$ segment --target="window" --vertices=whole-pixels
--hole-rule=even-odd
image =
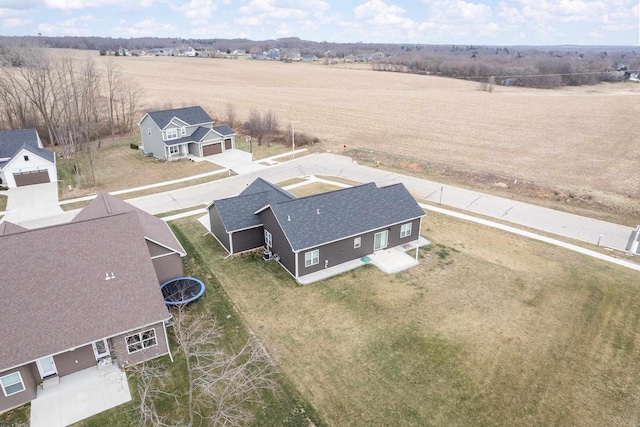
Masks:
[[[361,244],[361,237],[358,237],[354,239],[354,248],[360,248]]]
[[[186,135],[186,127],[182,126],[184,127],[181,127],[181,134],[182,136]]]
[[[179,145],[169,146],[169,152],[172,156],[173,155],[179,154],[180,150],[180,146]]]
[[[157,345],[157,342],[155,333],[155,329],[151,329],[139,333],[128,336],[125,339],[127,346],[127,350],[129,354],[137,352]]]
[[[29,161],[29,156],[28,155],[24,155],[24,161]]]
[[[151,128],[148,128],[147,131],[148,131],[148,135],[151,136],[152,135]]]
[[[1,377],[0,378],[0,384],[2,387],[5,396],[7,397],[25,390],[25,387],[22,381],[21,377],[20,372],[14,372],[14,373]]]
[[[315,265],[319,263],[319,250],[317,249],[312,251],[305,253],[305,267],[309,267]]]
[[[412,230],[412,223],[406,223],[408,224],[403,224],[401,227],[400,234],[400,238],[410,237]]]
[[[166,129],[166,139],[169,140],[178,138],[178,132],[177,128]]]
[[[272,236],[270,232],[265,229],[264,232],[264,236],[265,246],[268,248],[272,247]]]
[[[374,236],[374,251],[382,249],[387,247],[388,243],[388,230],[384,230],[384,231],[376,233]]]

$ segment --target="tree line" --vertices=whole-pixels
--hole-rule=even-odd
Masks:
[[[372,62],[372,69],[378,71],[400,72],[433,75],[487,82],[492,78],[497,85],[548,88],[564,86],[592,85],[601,82],[609,82],[622,81],[629,77],[627,70],[638,70],[640,66],[640,56],[637,52],[614,49],[610,54],[605,51],[598,51],[585,49],[572,51],[562,50],[545,52],[537,49],[518,50],[505,48],[473,47],[462,49],[453,46],[450,51],[426,49],[420,50],[403,49],[402,53],[375,58]]]
[[[93,163],[95,150],[99,149],[102,138],[132,132],[140,94],[135,83],[121,75],[115,63],[109,61],[101,71],[89,56],[83,63],[69,57],[54,55],[38,47],[18,47],[5,45],[0,50],[0,126],[5,129],[36,128],[44,144],[59,147],[60,156],[73,159],[78,187],[96,186]]]

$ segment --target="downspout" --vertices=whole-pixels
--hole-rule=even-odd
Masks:
[[[167,334],[165,322],[163,320],[163,323],[162,321],[165,338],[165,340],[170,358],[170,359],[173,364],[174,360],[171,351],[169,342]]]
[[[230,255],[233,254],[234,250],[233,252],[233,233],[228,233],[229,239],[229,243]]]
[[[298,264],[298,252],[295,252],[294,250],[295,262],[295,276],[296,280],[299,279]]]

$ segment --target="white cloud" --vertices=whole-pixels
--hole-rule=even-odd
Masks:
[[[122,4],[128,2],[124,0],[44,0],[45,6],[52,9],[61,9],[66,10],[73,9],[77,10],[82,9],[105,6]]]
[[[206,25],[209,21],[213,12],[217,9],[217,7],[213,0],[190,0],[185,3],[177,2],[172,3],[170,6],[172,10],[180,12],[194,25]]]
[[[112,29],[109,33],[114,36],[121,37],[159,37],[168,36],[172,37],[177,36],[178,30],[176,25],[158,22],[155,18],[152,18],[137,22],[131,25],[119,26]]]
[[[3,20],[3,26],[6,28],[10,28],[10,29],[23,27],[32,23],[33,23],[33,20],[29,19],[17,18],[8,18]]]
[[[91,15],[76,16],[63,21],[58,21],[54,23],[45,23],[38,25],[38,31],[46,35],[58,35],[81,36],[86,36],[93,35],[93,24],[95,20],[95,17]]]

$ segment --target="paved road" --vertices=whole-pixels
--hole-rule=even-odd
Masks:
[[[442,193],[442,205],[456,208],[539,230],[596,244],[600,241],[600,245],[624,251],[634,228],[593,219],[464,189],[357,164],[348,157],[327,153],[309,155],[260,170],[190,187],[128,200],[132,204],[148,212],[155,214],[210,203],[212,200],[236,195],[258,176],[273,182],[280,182],[296,177],[308,175],[324,175],[341,177],[358,182],[375,182],[380,185],[387,185],[402,182],[414,196],[438,203]],[[27,227],[39,226],[36,224],[23,223]],[[48,223],[56,222],[53,217]]]
[[[559,235],[597,244],[600,239],[600,245],[624,251],[634,228],[589,218],[473,191],[394,173],[375,168],[358,165],[348,157],[326,153],[307,156],[270,167],[261,171],[235,176],[222,180],[154,195],[128,200],[133,204],[153,214],[209,203],[215,199],[233,196],[237,194],[258,176],[274,182],[284,181],[294,177],[308,175],[325,175],[341,177],[359,182],[375,182],[380,185],[387,185],[402,182],[414,196],[438,203],[442,191],[442,205],[456,208]]]

